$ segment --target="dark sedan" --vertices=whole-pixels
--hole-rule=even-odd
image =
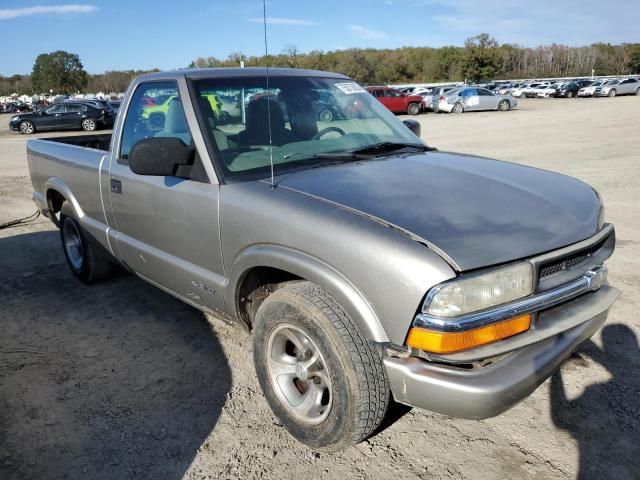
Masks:
[[[101,109],[85,103],[80,103],[64,102],[66,103],[55,104],[38,112],[21,114],[15,115],[10,119],[9,126],[11,130],[20,132],[24,134],[31,134],[37,131],[54,130],[79,129],[87,131],[93,131],[99,128],[112,128],[115,116],[112,110]]]
[[[579,90],[584,87],[592,83],[591,80],[577,80],[579,81],[568,82],[561,85],[552,96],[557,97],[563,97],[568,98],[577,97]]]

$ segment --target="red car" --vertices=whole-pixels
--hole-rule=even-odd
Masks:
[[[391,111],[395,113],[406,113],[412,115],[420,114],[422,102],[422,97],[418,96],[404,94],[396,89],[384,86],[372,86],[366,88],[368,92],[372,94],[376,98]]]

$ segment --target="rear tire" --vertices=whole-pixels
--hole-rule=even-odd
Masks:
[[[253,352],[255,369],[261,388],[274,414],[292,436],[313,449],[330,452],[340,450],[364,440],[376,430],[384,418],[390,398],[388,381],[380,354],[363,336],[353,321],[340,305],[323,289],[309,282],[296,282],[288,285],[271,294],[257,310],[253,338]]]
[[[30,121],[26,120],[21,122],[20,121],[19,128],[20,132],[24,134],[33,134],[35,131],[35,125]]]
[[[456,103],[453,107],[451,111],[451,113],[458,114],[460,114],[464,112],[464,108],[463,107],[460,103]]]
[[[417,103],[411,103],[408,105],[407,112],[410,115],[418,115],[420,112],[420,105]]]
[[[60,219],[60,236],[63,250],[68,265],[74,276],[84,283],[89,284],[96,283],[107,279],[112,276],[116,268],[114,263],[107,257],[105,253],[100,252],[97,247],[86,241],[85,236],[79,224],[71,217],[61,214]]]

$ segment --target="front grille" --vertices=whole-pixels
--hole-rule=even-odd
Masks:
[[[554,259],[541,265],[539,269],[539,279],[541,279],[577,266],[586,261],[605,244],[608,239],[608,237],[598,243],[580,251],[571,254],[564,257]]]

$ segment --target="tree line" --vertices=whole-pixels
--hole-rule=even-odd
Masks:
[[[333,71],[345,74],[364,84],[385,84],[460,81],[475,82],[504,79],[588,76],[594,75],[617,75],[640,74],[640,43],[616,45],[601,43],[578,47],[555,44],[532,48],[509,44],[500,44],[488,34],[484,33],[468,39],[463,46],[425,47],[405,47],[393,49],[362,49],[356,48],[332,51],[314,50],[303,54],[295,45],[290,45],[278,54],[266,56],[247,56],[240,52],[234,52],[225,59],[202,57],[195,59],[187,68],[236,67],[242,62],[247,66],[263,66],[299,68]],[[95,75],[87,74],[78,56],[69,52],[59,51],[38,56],[31,75],[0,76],[0,95],[49,93],[52,89],[55,93],[98,92],[123,92],[134,77],[145,72],[140,70],[110,71]]]
[[[405,47],[394,49],[349,49],[325,52],[317,50],[302,54],[295,46],[288,46],[278,55],[260,56],[246,56],[239,52],[234,52],[224,60],[213,57],[198,58],[190,64],[190,68],[221,67],[238,66],[241,60],[247,66],[260,66],[266,63],[274,67],[304,68],[333,71],[348,75],[361,83],[378,84],[420,83],[458,81],[476,82],[503,79],[585,76],[596,75],[617,75],[640,74],[640,44],[626,44],[616,45],[596,43],[589,46],[577,47],[555,44],[532,48],[509,44],[499,44],[487,33],[468,38],[463,47],[447,46],[438,48],[426,47]]]

